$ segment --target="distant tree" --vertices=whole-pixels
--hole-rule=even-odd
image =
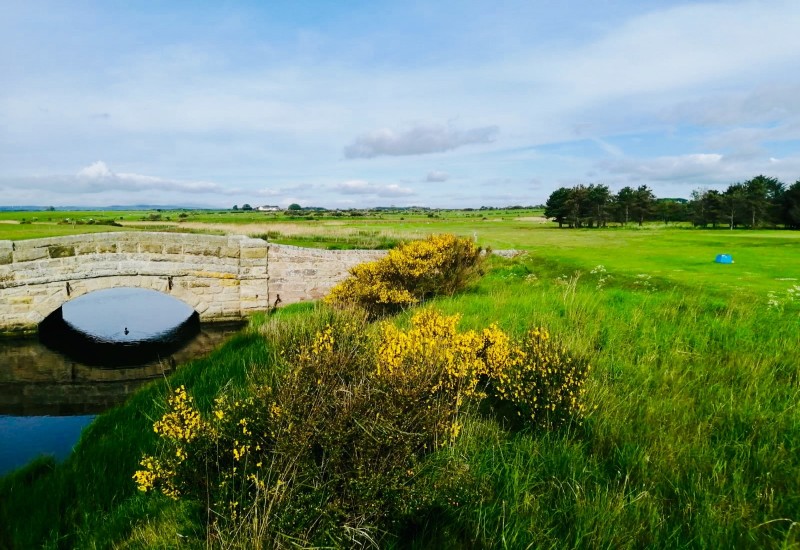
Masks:
[[[552,192],[545,205],[544,212],[544,216],[558,222],[560,229],[567,220],[567,202],[572,191],[564,186]]]
[[[786,189],[782,196],[781,220],[787,228],[800,229],[800,179]]]
[[[51,206],[48,206],[46,210],[51,212],[54,211],[55,211],[55,207]]]
[[[782,223],[782,211],[784,200],[784,196],[787,189],[786,185],[775,178],[767,178],[767,198],[769,202],[767,217],[767,221],[774,226],[778,224]]]
[[[240,210],[239,209],[238,205],[234,205],[232,208],[232,210],[236,211]]]
[[[245,211],[249,211],[253,210],[252,206],[247,203],[245,203],[244,205],[243,203],[242,210]]]
[[[287,209],[293,211],[302,210],[302,208],[299,204],[295,203],[293,203],[289,205]]]
[[[655,203],[655,196],[652,191],[647,185],[640,185],[633,194],[632,213],[637,221],[639,226],[642,226],[645,219],[651,216]]]
[[[625,226],[629,221],[635,204],[635,196],[636,192],[631,187],[627,186],[619,190],[614,199],[616,220]]]
[[[698,190],[692,191],[692,199],[689,203],[688,208],[689,220],[696,226],[705,227],[710,223],[715,229],[718,223],[724,222],[725,215],[721,193],[716,190]]]
[[[682,203],[673,199],[657,199],[655,205],[655,210],[660,220],[667,224],[670,222],[680,221],[686,218],[686,206]]]
[[[607,209],[611,201],[611,194],[608,186],[599,184],[597,185],[589,185],[587,190],[588,194],[588,201],[592,209],[592,216],[597,227],[605,227],[607,218]]]
[[[775,193],[780,194],[782,185],[776,178],[770,178],[760,175],[747,181],[743,184],[744,190],[744,206],[747,210],[749,214],[749,223],[750,227],[755,227],[762,224],[769,215],[771,202],[770,195]]]
[[[577,185],[570,190],[569,196],[566,202],[567,217],[570,227],[581,228],[588,219],[591,213],[591,205],[589,199],[589,189],[583,185]]]
[[[725,210],[729,227],[732,230],[742,222],[742,216],[747,205],[746,198],[746,189],[744,185],[740,183],[736,183],[729,186],[723,195],[723,203]]]

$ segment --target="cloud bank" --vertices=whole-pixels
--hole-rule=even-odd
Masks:
[[[228,188],[213,182],[178,180],[132,173],[117,173],[111,170],[105,162],[97,161],[82,168],[74,175],[33,176],[18,178],[3,178],[0,182],[0,188],[20,188],[29,192],[37,190],[63,194],[98,194],[117,191],[123,191],[127,193],[140,193],[156,191],[163,193],[175,192],[179,193],[232,195],[240,193],[239,189]]]
[[[446,182],[449,178],[449,174],[443,171],[437,171],[435,170],[428,173],[425,179],[426,182]]]
[[[376,184],[363,180],[351,180],[334,185],[334,189],[340,193],[348,195],[370,195],[380,197],[399,197],[413,195],[414,191],[410,188],[406,187],[402,187],[396,184]]]
[[[418,125],[403,131],[397,131],[386,128],[378,130],[359,136],[349,145],[344,148],[344,154],[347,159],[364,158],[372,158],[380,156],[392,156],[421,155],[449,151],[465,145],[488,143],[493,142],[499,130],[497,126],[480,127],[467,130],[459,130],[450,126],[438,125]]]

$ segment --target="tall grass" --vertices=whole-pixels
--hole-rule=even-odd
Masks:
[[[606,282],[579,263],[531,256],[511,261],[495,260],[492,271],[469,292],[429,303],[447,313],[463,313],[462,328],[479,328],[493,322],[516,334],[541,324],[573,351],[589,357],[593,365],[587,396],[591,412],[583,423],[552,432],[510,430],[492,416],[469,416],[455,445],[441,452],[454,455],[475,478],[474,498],[451,503],[432,516],[412,518],[398,528],[395,546],[425,548],[706,547],[800,548],[800,340],[800,306],[789,302],[781,309],[769,309],[759,293],[693,286],[667,277],[639,278],[636,270],[611,270]],[[253,319],[253,328],[207,359],[181,368],[171,379],[147,386],[124,406],[101,416],[84,434],[74,454],[61,466],[40,461],[0,481],[0,547],[150,547],[201,544],[205,533],[197,508],[136,494],[131,476],[140,455],[153,447],[152,423],[162,412],[167,389],[184,383],[204,409],[223,385],[242,387],[249,376],[261,378],[273,362],[263,333],[278,341],[300,330],[313,330],[311,305]],[[428,466],[436,477],[436,455]]]
[[[800,546],[800,410],[798,312],[778,314],[743,295],[722,296],[671,285],[660,290],[631,288],[623,281],[600,291],[589,275],[567,284],[557,265],[529,261],[497,269],[474,293],[436,302],[445,311],[463,311],[466,324],[479,324],[491,316],[511,330],[538,323],[546,325],[572,348],[591,356],[595,368],[588,394],[592,413],[583,426],[557,434],[507,434],[487,420],[475,419],[471,437],[462,438],[463,454],[493,489],[491,499],[462,507],[453,521],[487,544],[508,547],[638,547],[642,546],[787,547]]]

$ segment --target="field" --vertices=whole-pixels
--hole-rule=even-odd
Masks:
[[[616,547],[800,548],[800,308],[800,232],[703,230],[658,226],[573,230],[560,230],[540,220],[537,212],[494,211],[426,214],[394,214],[346,219],[287,220],[283,215],[197,213],[176,224],[195,230],[270,235],[272,241],[313,246],[388,246],[401,239],[448,231],[476,238],[481,245],[527,252],[513,260],[493,259],[491,271],[469,292],[432,301],[443,312],[463,314],[462,327],[481,328],[493,323],[516,335],[533,326],[545,326],[569,349],[590,359],[593,366],[587,396],[590,412],[583,425],[552,432],[511,431],[490,417],[472,415],[451,450],[481,482],[485,496],[438,511],[435,524],[420,518],[416,530],[387,541],[400,547],[515,548]],[[180,544],[202,546],[203,529],[192,506],[138,494],[130,478],[142,453],[153,449],[152,423],[170,386],[185,384],[205,409],[222,386],[242,386],[250,375],[270,368],[271,358],[260,330],[269,319],[260,315],[252,320],[250,329],[206,359],[183,367],[171,380],[154,384],[136,394],[126,405],[102,416],[86,431],[74,455],[61,466],[42,460],[0,482],[0,547],[171,547]],[[279,312],[271,321],[290,323],[320,315],[317,307],[302,304]],[[143,213],[113,213],[123,223],[166,226],[166,220],[142,223]],[[40,228],[38,224],[0,224],[0,238],[19,238],[7,227]],[[716,253],[732,253],[734,265],[713,264]],[[73,231],[97,226],[58,226],[56,230]]]

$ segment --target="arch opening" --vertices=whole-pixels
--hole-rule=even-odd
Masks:
[[[45,318],[39,325],[39,339],[47,346],[81,363],[93,366],[118,367],[142,364],[168,356],[181,348],[200,331],[199,314],[183,302],[169,295],[151,289],[122,287],[95,291],[80,296],[65,303]]]

